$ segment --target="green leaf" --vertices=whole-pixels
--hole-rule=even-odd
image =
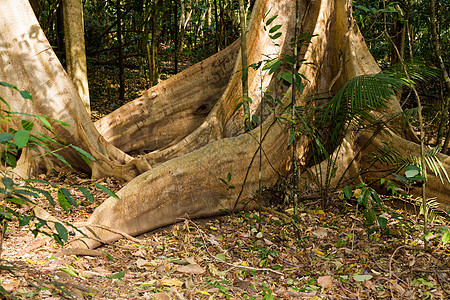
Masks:
[[[4,132],[0,134],[0,143],[5,143],[9,141],[14,138],[14,135],[8,132]]]
[[[360,5],[356,5],[355,8],[357,8],[363,10],[367,12],[370,12],[370,9],[364,6]]]
[[[414,165],[411,165],[405,168],[405,177],[409,179],[413,178],[421,172],[421,169],[418,167]]]
[[[1,211],[0,212],[0,216],[1,216],[5,219],[10,220],[12,219],[12,215],[8,213]]]
[[[74,199],[71,193],[65,188],[60,188],[60,189],[64,195],[65,197],[72,206],[78,207],[78,203],[77,203],[76,199]]]
[[[14,194],[18,196],[21,195],[31,196],[32,197],[39,198],[39,195],[33,192],[23,189],[16,189],[15,191],[14,189]]]
[[[26,200],[14,197],[10,197],[6,198],[6,201],[9,202],[19,205],[23,205],[27,203],[27,201]]]
[[[33,129],[34,125],[34,123],[29,121],[23,120],[21,122],[22,128],[28,131],[31,131]]]
[[[349,186],[345,186],[343,189],[344,194],[347,199],[351,199],[353,194],[352,191],[351,187]]]
[[[72,168],[72,166],[60,155],[56,153],[52,152],[50,152],[50,153],[63,163],[70,168]]]
[[[117,199],[120,199],[118,195],[106,187],[100,184],[96,183],[94,183],[97,187],[106,193],[110,196],[111,196]]]
[[[293,142],[295,138],[296,133],[294,133],[296,132],[292,130],[288,141],[288,145],[291,145]]]
[[[26,216],[22,215],[22,217],[19,221],[19,225],[20,227],[28,225],[32,218],[30,216]]]
[[[28,142],[30,134],[29,130],[21,129],[17,131],[14,136],[14,140],[18,148],[22,148],[26,146]]]
[[[387,226],[388,220],[385,218],[381,216],[378,216],[377,218],[377,222],[380,227],[383,228]]]
[[[283,72],[285,73],[280,73],[278,77],[280,79],[282,79],[286,81],[290,84],[292,84],[292,81],[293,77],[291,72]]]
[[[279,32],[273,35],[269,35],[269,37],[272,39],[277,39],[278,38],[283,34]]]
[[[110,278],[113,279],[120,279],[124,277],[125,276],[125,272],[123,271],[116,273],[111,276]]]
[[[225,261],[226,260],[226,256],[222,253],[217,253],[219,254],[215,255],[216,258],[220,260]]]
[[[227,174],[227,179],[229,183],[231,180],[231,174],[229,171]]]
[[[373,209],[365,209],[363,213],[367,224],[370,225],[374,223],[376,217]]]
[[[34,100],[32,98],[32,94],[30,92],[26,91],[20,91],[20,93],[22,97],[22,98],[30,100]]]
[[[96,161],[96,159],[88,152],[76,146],[72,145],[69,145],[74,149],[81,155],[93,161]]]
[[[278,16],[279,15],[275,15],[273,16],[266,21],[266,26],[269,26]]]
[[[18,90],[18,88],[14,85],[10,84],[6,82],[0,82],[0,85],[3,86],[16,90]]]
[[[15,156],[8,152],[9,153],[4,153],[4,157],[3,158],[6,163],[12,168],[15,168],[17,165],[17,160]]]
[[[278,59],[273,59],[265,64],[262,70],[270,70],[269,73],[270,74],[271,74],[277,70],[280,66],[281,65],[281,61]]]
[[[450,240],[450,231],[448,230],[446,230],[442,237],[442,241],[444,245],[445,246]]]
[[[65,211],[68,213],[70,212],[71,206],[69,202],[66,198],[64,194],[60,189],[57,194],[58,200],[59,203],[64,210]]]
[[[8,177],[5,177],[1,178],[1,180],[6,189],[10,190],[12,189],[14,185],[14,181],[10,178]]]
[[[269,31],[270,34],[274,33],[279,30],[282,26],[283,25],[276,25],[272,27]]]
[[[26,182],[33,182],[45,184],[52,186],[53,186],[53,184],[47,181],[40,179],[25,179]]]
[[[38,116],[36,116],[43,124],[46,128],[51,129],[52,129],[52,127],[48,120],[47,120],[46,116],[40,115]]]
[[[55,203],[52,196],[51,195],[48,191],[44,190],[29,186],[25,186],[23,187],[34,191],[41,194],[46,197],[46,198],[52,206],[53,207],[55,207]],[[30,181],[32,180],[27,180]]]
[[[61,223],[55,222],[54,225],[57,232],[60,238],[66,242],[68,241],[68,232],[66,228]]]
[[[369,280],[373,278],[373,276],[371,275],[360,275],[356,274],[352,276],[355,281],[361,282]]]
[[[70,275],[71,276],[75,277],[79,277],[79,273],[76,269],[71,266],[66,266],[68,267],[64,267],[60,268],[60,270]]]
[[[92,194],[85,188],[80,186],[77,186],[77,187],[90,202],[94,203],[94,198]]]

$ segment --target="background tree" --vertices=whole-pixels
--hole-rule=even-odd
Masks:
[[[81,98],[85,108],[90,115],[90,105],[88,83],[84,33],[83,10],[83,5],[81,0],[63,0],[64,29],[66,57],[66,69],[70,78],[76,87]]]

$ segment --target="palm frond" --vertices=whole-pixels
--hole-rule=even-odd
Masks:
[[[438,145],[437,147],[431,149],[427,149],[424,154],[424,158],[427,166],[434,174],[435,176],[440,178],[441,183],[444,184],[443,174],[450,184],[450,180],[447,172],[441,161],[439,160],[438,155],[442,146]],[[410,155],[407,160],[406,164],[412,164],[416,165],[423,170],[420,153],[419,155]]]
[[[406,126],[410,121],[410,120],[418,115],[418,108],[416,107],[414,108],[412,108],[403,110],[402,114],[401,115],[401,119],[403,127],[407,127]]]
[[[377,150],[378,153],[372,151],[372,155],[368,155],[371,161],[371,165],[377,162],[388,165],[392,165],[397,166],[403,164],[404,160],[405,160],[401,153],[394,149],[386,142],[381,142],[383,143],[383,147],[379,147]]]
[[[423,62],[418,60],[410,60],[404,61],[405,66],[409,76],[412,82],[408,82],[407,78],[402,65],[400,63],[390,67],[383,70],[383,73],[400,78],[404,81],[404,84],[408,86],[411,84],[415,84],[418,82],[425,82],[439,77],[442,71],[436,68],[432,68],[427,65]]]
[[[435,219],[436,215],[436,210],[438,209],[439,205],[435,198],[429,199],[425,202],[420,198],[419,197],[416,201],[420,203],[420,207],[419,216],[422,215],[426,216],[425,215],[425,210],[427,213],[427,219],[431,222]],[[425,203],[425,208],[424,206]]]
[[[324,115],[328,121],[334,119],[338,116],[348,121],[353,119],[372,109],[376,109],[385,107],[390,98],[394,93],[394,91],[399,89],[404,83],[399,77],[390,75],[390,74],[379,73],[377,74],[373,74],[361,75],[353,78],[346,83],[332,99],[329,104]]]

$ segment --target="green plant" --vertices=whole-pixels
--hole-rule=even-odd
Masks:
[[[0,162],[2,166],[0,173],[1,178],[0,195],[0,260],[6,231],[10,222],[16,221],[19,227],[27,226],[35,237],[40,233],[51,237],[59,244],[63,244],[68,241],[69,233],[66,226],[78,230],[68,222],[46,220],[34,214],[34,209],[37,205],[35,200],[43,197],[47,199],[51,206],[55,208],[56,202],[49,190],[54,189],[57,193],[57,202],[68,214],[73,206],[77,207],[78,203],[68,189],[60,187],[41,179],[17,179],[14,170],[17,166],[17,160],[21,153],[25,149],[38,152],[39,156],[43,155],[52,155],[66,165],[70,167],[69,163],[56,152],[70,147],[76,151],[87,164],[96,159],[82,149],[73,145],[66,145],[53,130],[52,121],[65,127],[70,125],[43,115],[34,115],[17,112],[12,112],[7,101],[0,96],[0,100],[6,108],[0,110],[0,120],[2,131],[0,135]],[[33,101],[31,94],[5,82],[0,82],[0,85],[19,92],[24,100]],[[77,187],[89,201],[94,202],[92,194],[86,189],[82,187]],[[111,195],[117,197],[114,193],[102,185],[96,184],[96,186]],[[37,122],[45,130],[46,134],[33,130]],[[35,187],[37,183],[47,185],[48,189]],[[27,206],[33,209],[27,211],[19,210],[23,206]],[[6,293],[0,284],[0,293]],[[16,128],[14,124],[20,122],[20,128]],[[44,149],[44,154],[39,149]]]

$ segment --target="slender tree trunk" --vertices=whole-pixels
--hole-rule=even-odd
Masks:
[[[118,52],[119,74],[119,94],[118,99],[123,100],[125,99],[125,90],[124,69],[123,47],[122,40],[122,25],[121,0],[117,0],[116,4],[117,16],[117,30]]]
[[[215,29],[214,33],[215,37],[215,42],[216,52],[219,52],[220,48],[220,25],[219,21],[218,14],[217,0],[214,0],[214,11],[215,25]]]
[[[239,14],[240,18],[241,40],[241,50],[242,72],[242,83],[243,97],[242,97],[244,112],[244,127],[246,131],[250,130],[252,127],[251,120],[251,116],[249,104],[248,89],[248,73],[247,50],[247,43],[246,20],[246,15],[245,8],[243,0],[239,0]]]
[[[63,3],[62,0],[60,4],[57,8],[56,13],[56,32],[55,41],[56,49],[55,51],[62,60],[66,60],[66,65],[67,63],[66,57],[65,42],[64,20],[64,16]]]
[[[179,29],[178,20],[178,0],[174,0],[173,7],[174,24],[173,28],[174,36],[174,42],[173,40],[174,46],[174,73],[177,74],[178,72],[178,55],[179,51],[178,49],[179,45],[178,38]]]
[[[442,70],[443,76],[447,91],[447,96],[445,100],[444,100],[446,104],[447,110],[442,113],[448,116],[449,111],[448,111],[450,99],[450,77],[442,57],[442,53],[441,46],[439,40],[439,36],[437,31],[436,20],[436,10],[435,8],[436,4],[436,0],[431,0],[430,7],[430,13],[431,27],[433,46],[436,54],[436,58],[440,69]],[[449,144],[450,136],[450,125],[448,131],[442,150],[443,153],[446,153]],[[445,120],[448,120],[448,117],[444,117]]]
[[[148,49],[147,50],[149,56],[150,66],[150,82],[152,86],[158,83],[158,70],[156,62],[157,48],[157,41],[156,32],[157,28],[156,27],[158,15],[157,1],[154,1],[153,4],[152,8],[151,29],[151,36],[150,45],[147,45]]]
[[[90,114],[90,104],[88,83],[84,33],[83,12],[83,7],[82,0],[63,0],[64,21],[65,51],[66,49],[67,72],[76,87],[79,94],[83,102],[83,104],[88,113]]]

